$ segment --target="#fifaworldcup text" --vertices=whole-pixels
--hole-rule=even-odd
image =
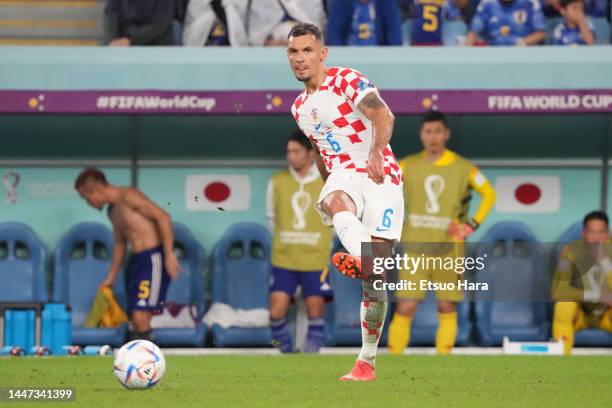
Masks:
[[[488,97],[488,109],[515,110],[544,110],[573,109],[583,108],[584,109],[608,109],[612,104],[612,95],[602,95],[588,94],[584,95],[573,94],[569,95],[525,95],[521,96],[513,95],[492,95]]]

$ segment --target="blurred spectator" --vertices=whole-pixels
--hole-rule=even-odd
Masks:
[[[400,17],[400,12],[397,5],[396,0],[333,0],[329,20],[327,36],[329,45],[352,45],[356,46],[371,45],[402,45],[402,39]]]
[[[292,28],[298,23],[291,20],[280,23],[267,38],[264,44],[266,46],[288,46],[288,37],[290,33]]]
[[[411,41],[412,45],[442,45],[442,29],[445,20],[456,20],[461,19],[462,14],[461,10],[467,8],[469,4],[469,0],[414,0],[414,8],[413,12],[414,20],[412,26]]]
[[[546,25],[540,2],[536,0],[482,0],[478,7],[471,24],[471,28],[466,41],[466,45],[476,45],[481,37],[489,45],[514,46],[523,46],[539,44],[544,40],[545,36]]]
[[[247,5],[247,0],[190,0],[188,5],[184,22],[182,42],[187,46],[244,46],[248,45],[245,24]]]
[[[609,0],[584,0],[584,8],[585,14],[594,17],[608,17],[608,10]],[[560,13],[560,0],[540,0],[544,9],[545,15],[548,17],[558,17]]]
[[[323,186],[323,181],[314,162],[315,152],[309,139],[300,132],[296,132],[286,140],[286,156],[290,167],[273,175],[268,184],[267,193],[267,218],[273,234],[272,253],[272,266],[269,302],[272,337],[282,352],[293,352],[291,336],[287,324],[287,313],[289,305],[299,287],[306,306],[308,327],[304,352],[317,352],[322,345],[324,324],[323,317],[325,301],[333,297],[327,272],[327,263],[331,246],[331,229],[324,225],[313,205],[317,200]]]
[[[182,24],[184,21],[186,15],[186,11],[189,3],[189,0],[175,0],[175,19]]]
[[[552,293],[556,302],[555,306],[552,332],[555,340],[563,339],[566,354],[570,354],[573,346],[575,332],[581,330],[589,328],[596,328],[612,332],[612,245],[610,241],[609,220],[605,212],[599,211],[594,211],[584,216],[582,238],[565,245],[561,252],[553,280]]]
[[[560,5],[560,14],[564,17],[564,21],[555,28],[553,36],[553,45],[592,45],[595,41],[594,27],[590,20],[585,16],[584,9],[584,0],[561,0]]]
[[[174,45],[173,33],[174,1],[164,0],[108,0],[105,11],[105,43],[111,46],[154,45]]]
[[[595,17],[608,17],[608,13],[609,5],[610,4],[609,0],[585,0],[585,13],[590,16]]]
[[[286,38],[281,40],[281,34],[288,33],[287,28],[291,29],[296,22],[314,24],[321,28],[325,27],[326,17],[324,0],[250,0],[249,2],[246,21],[249,43],[256,46],[267,45],[282,45],[286,44]]]

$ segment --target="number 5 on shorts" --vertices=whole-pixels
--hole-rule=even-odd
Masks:
[[[150,292],[150,280],[142,280],[139,285],[139,289],[138,298],[141,299],[148,299]]]

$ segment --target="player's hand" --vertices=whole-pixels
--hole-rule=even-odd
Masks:
[[[586,21],[584,13],[582,10],[575,8],[568,8],[567,11],[567,19],[575,24],[579,25],[582,23],[586,23]]]
[[[180,270],[180,265],[176,256],[174,253],[170,253],[165,256],[165,264],[166,270],[169,276],[173,279],[174,279],[179,276]]]
[[[373,180],[377,184],[383,184],[385,175],[384,170],[384,157],[382,151],[378,149],[372,149],[370,152],[368,161],[367,166],[368,177]]]
[[[456,221],[452,221],[449,225],[448,232],[452,239],[456,241],[463,241],[470,235],[474,232],[474,228],[466,223],[460,223]]]
[[[111,276],[109,275],[101,282],[99,286],[99,290],[104,289],[102,288],[107,287],[112,288],[114,284],[115,280],[115,276]]]

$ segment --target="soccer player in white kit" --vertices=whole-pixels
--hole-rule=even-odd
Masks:
[[[321,174],[326,181],[315,207],[327,225],[332,225],[348,253],[336,253],[331,260],[338,270],[349,277],[363,279],[363,293],[361,305],[362,347],[354,368],[339,380],[348,381],[375,381],[375,356],[387,309],[386,292],[374,291],[371,275],[361,268],[362,243],[377,242],[390,244],[400,239],[403,221],[403,175],[389,145],[394,123],[394,116],[372,83],[358,71],[348,68],[326,67],[324,62],[328,54],[320,28],[311,24],[298,24],[290,31],[287,53],[291,68],[297,79],[305,84],[305,89],[297,98],[292,107],[292,113],[300,129],[312,142],[317,152],[317,163]]]

